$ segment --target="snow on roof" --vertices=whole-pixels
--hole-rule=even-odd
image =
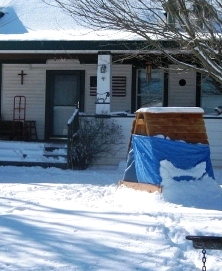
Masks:
[[[204,110],[202,108],[198,107],[148,107],[146,108],[141,108],[136,111],[136,113],[169,113],[199,113],[203,114],[204,112]]]
[[[55,5],[55,1],[51,0],[51,5],[50,5],[50,0],[47,1],[49,4],[44,3],[42,0],[0,0],[0,12],[4,13],[4,16],[0,16],[0,41],[44,41],[48,40],[85,41],[107,41],[111,40],[118,41],[140,41],[144,39],[136,34],[127,31],[113,30],[109,30],[105,29],[96,31],[86,27],[81,26],[68,14],[59,7]],[[150,37],[154,39],[165,40],[160,36],[149,33]],[[157,5],[158,1],[154,3]],[[160,13],[163,14],[162,10]]]
[[[0,9],[5,15],[0,18],[0,40],[118,40],[127,40],[141,40],[141,38],[133,34],[127,32],[111,31],[106,30],[102,31],[95,31],[84,28],[76,23],[74,19],[66,13],[60,8],[55,6],[49,5],[40,0],[1,0]]]

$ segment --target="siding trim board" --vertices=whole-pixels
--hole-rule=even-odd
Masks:
[[[103,51],[112,50],[117,50],[126,51],[137,50],[137,53],[140,48],[146,48],[146,51],[151,50],[155,50],[155,47],[146,41],[136,40],[138,41],[116,40],[99,40],[95,41],[91,40],[84,41],[78,40],[68,41],[60,40],[62,41],[57,40],[51,41],[52,40],[45,41],[41,40],[39,41],[0,41],[0,52],[4,53],[12,51],[20,53],[29,51],[35,53],[38,51],[43,52],[52,52],[60,51],[65,53],[67,51],[81,51],[86,53],[87,50]],[[172,41],[159,41],[165,48],[179,48],[177,43]]]

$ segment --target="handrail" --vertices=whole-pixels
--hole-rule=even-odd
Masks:
[[[69,119],[67,124],[68,128],[67,146],[67,168],[69,169],[73,169],[73,161],[71,153],[73,141],[73,138],[77,132],[79,128],[79,109],[75,109],[75,110],[73,114],[70,119]]]

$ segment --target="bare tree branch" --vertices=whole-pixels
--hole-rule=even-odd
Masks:
[[[70,15],[79,25],[96,30],[116,30],[121,32],[137,34],[138,38],[147,42],[147,48],[137,48],[144,54],[148,54],[150,45],[154,46],[159,52],[167,57],[172,63],[182,64],[199,72],[207,74],[222,84],[222,5],[221,0],[126,0],[43,0],[44,2],[58,5]],[[171,47],[165,47],[163,41],[174,41]],[[188,57],[182,59],[181,54],[188,55],[191,61],[187,62]],[[177,45],[175,48],[175,41]]]

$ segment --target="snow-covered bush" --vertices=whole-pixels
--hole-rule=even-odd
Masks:
[[[80,169],[85,169],[93,163],[99,156],[109,154],[114,154],[120,147],[116,148],[122,143],[123,138],[122,129],[115,121],[108,118],[100,118],[84,117],[80,118],[79,128],[78,132],[73,136],[71,152],[73,168]]]

